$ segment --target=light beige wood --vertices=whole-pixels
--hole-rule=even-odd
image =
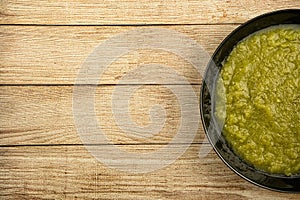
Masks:
[[[169,199],[300,199],[300,194],[279,193],[260,188],[244,180],[231,171],[212,150],[205,158],[199,158],[199,151],[201,147],[207,150],[212,149],[205,139],[201,121],[193,142],[184,154],[169,166],[146,174],[133,174],[112,169],[97,161],[87,150],[77,134],[72,112],[72,103],[73,87],[78,71],[88,55],[101,43],[118,34],[138,28],[167,28],[184,34],[202,45],[208,53],[212,54],[222,39],[241,23],[266,12],[290,8],[300,8],[300,0],[267,0],[263,1],[253,0],[249,1],[239,0],[187,0],[177,1],[146,0],[138,1],[129,0],[97,1],[69,0],[65,1],[51,0],[32,1],[26,0],[0,0],[0,199]],[[168,79],[169,73],[159,72],[154,82],[145,82],[141,80],[143,74],[131,72],[137,67],[144,64],[163,64],[176,71],[190,82],[198,98],[199,96],[201,77],[191,64],[178,56],[166,51],[145,49],[127,53],[115,60],[102,76],[96,90],[95,107],[97,118],[108,139],[121,150],[143,154],[158,151],[166,146],[178,131],[181,114],[180,109],[182,105],[195,106],[196,110],[199,103],[189,104],[193,95],[188,89],[190,85],[177,79]],[[166,121],[160,132],[149,138],[138,138],[125,132],[117,125],[112,110],[112,96],[116,88],[130,90],[136,86],[141,86],[130,98],[130,119],[139,126],[148,126],[151,122],[149,112],[152,106],[158,104],[164,106],[166,113]],[[184,100],[180,102],[177,97],[168,87],[172,85],[180,91],[177,95],[182,95]],[[171,154],[186,144],[180,142],[171,146]],[[128,73],[132,74],[124,85],[116,85]],[[89,147],[99,147],[103,150],[109,147],[102,142],[94,142],[98,145]],[[145,162],[144,167],[152,166],[153,162]],[[163,158],[159,156],[152,161],[158,162]],[[118,99],[126,100],[122,92]],[[149,74],[158,72],[149,70]],[[197,120],[191,117],[190,122]],[[109,158],[113,155],[108,153]],[[111,52],[111,48],[106,49]]]
[[[1,108],[0,117],[0,145],[25,144],[81,144],[81,141],[77,133],[73,116],[72,109],[73,86],[2,86],[0,89],[0,104]],[[116,86],[110,86],[101,85],[97,87],[95,98],[95,104],[96,112],[101,128],[108,138],[114,143],[120,143],[124,144],[133,143],[168,143],[176,135],[180,123],[182,106],[189,103],[189,99],[194,98],[198,99],[200,88],[198,84],[193,86],[195,94],[191,94],[188,89],[192,86],[186,85],[176,85],[172,87],[181,91],[175,94],[170,89],[168,85],[142,85],[134,92],[130,92],[131,95],[129,107],[130,116],[132,120],[138,127],[142,127],[151,124],[149,112],[152,106],[159,104],[165,109],[166,115],[165,123],[160,131],[156,133],[153,137],[142,139],[129,134],[140,134],[137,132],[130,132],[127,135],[116,123],[116,118],[113,114],[112,105],[113,93],[116,89]],[[200,121],[198,125],[199,128],[194,142],[202,142],[204,134]],[[201,121],[199,115],[198,118],[192,118],[187,120],[197,126],[197,120]],[[117,86],[123,89],[131,89],[136,86],[123,85],[125,86]],[[114,99],[126,99],[123,93]],[[198,101],[194,104],[188,106],[194,107],[198,110]],[[185,132],[189,133],[191,127],[185,127]],[[179,102],[177,95],[184,96]],[[118,100],[114,100],[117,104]]]
[[[136,27],[117,27],[113,26],[97,27],[82,27],[56,26],[52,27],[22,26],[4,26],[0,28],[0,84],[74,84],[79,70],[89,54],[100,44],[111,37],[129,30],[133,30]],[[201,80],[201,76],[193,66],[185,60],[190,58],[194,55],[188,55],[184,59],[173,53],[160,50],[147,49],[130,52],[114,61],[104,72],[99,83],[104,84],[117,84],[121,79],[125,75],[141,65],[150,64],[161,64],[176,70],[178,74],[186,78],[190,83],[199,84]],[[178,26],[144,27],[142,28],[163,28],[177,31],[189,37],[203,47],[208,54],[212,54],[215,49],[218,45],[237,25],[201,25],[199,26]],[[183,83],[176,79],[166,79],[167,73],[160,72],[156,83],[162,84],[175,83]],[[127,83],[143,83],[138,73],[128,79]],[[107,47],[106,51],[115,51]]]
[[[299,0],[267,0],[263,1],[253,0],[248,1],[240,0],[204,0],[200,1],[194,0],[171,0],[165,1],[155,0],[151,1],[145,0],[138,1],[130,0],[99,1],[95,0],[90,1],[72,0],[63,1],[55,0],[50,1],[46,0],[39,1],[21,0],[12,1],[2,0],[0,6],[0,23],[5,24],[99,24],[171,24],[226,23],[240,23],[263,13],[276,10],[290,8],[299,8],[300,4]]]
[[[192,145],[184,154],[172,164],[162,169],[144,174],[135,174],[120,171],[105,166],[90,155],[83,146],[61,146],[55,147],[51,146],[35,147],[6,147],[0,149],[1,156],[0,163],[0,193],[1,199],[12,199],[16,198],[29,199],[35,198],[40,199],[72,199],[76,198],[95,199],[112,199],[116,198],[125,199],[158,199],[220,199],[224,198],[235,199],[299,199],[300,194],[289,194],[273,192],[253,185],[234,174],[212,151],[204,158],[199,158],[198,153],[200,145]],[[154,145],[132,145],[136,152],[143,149],[152,149]],[[176,144],[173,149],[177,149]]]

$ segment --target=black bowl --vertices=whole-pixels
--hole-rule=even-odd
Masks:
[[[226,59],[236,44],[244,38],[257,31],[274,25],[287,24],[300,24],[300,9],[291,9],[287,10],[282,10],[269,13],[259,16],[243,24],[233,31],[230,35],[226,37],[216,50],[213,55],[207,67],[203,80],[200,98],[200,109],[203,126],[206,134],[215,151],[227,166],[228,166],[236,173],[245,179],[255,184],[265,188],[279,191],[300,192],[300,175],[292,176],[288,176],[276,174],[270,174],[256,169],[238,156],[233,151],[229,146],[222,134],[214,115],[214,99],[215,84],[222,66],[222,62]]]

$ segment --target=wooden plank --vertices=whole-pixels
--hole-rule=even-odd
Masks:
[[[186,85],[142,85],[138,88],[134,85],[112,86],[114,85],[101,85],[96,88],[95,103],[95,108],[100,127],[108,138],[114,143],[128,144],[137,143],[167,143],[178,133],[181,117],[181,109],[187,110],[181,106],[187,106],[198,111],[198,105],[200,86],[195,84],[192,88],[196,94],[191,93],[189,89],[192,86]],[[72,109],[73,86],[1,86],[0,91],[0,145],[30,144],[81,144],[81,141],[77,133],[73,116]],[[159,130],[150,138],[143,138],[134,136],[140,134],[138,130],[129,132],[129,134],[117,124],[115,115],[120,115],[119,111],[112,111],[112,102],[119,104],[119,102],[126,99],[125,95],[127,92],[120,92],[117,97],[113,96],[113,92],[120,88],[128,90],[137,89],[136,91],[130,92],[131,96],[128,100],[130,102],[129,109],[130,116],[127,117],[139,127],[144,127],[152,123],[149,114],[152,107],[156,105],[161,105],[165,110],[166,115],[165,122]],[[197,127],[199,128],[194,142],[199,142],[203,140],[204,133],[200,121]],[[197,126],[200,116],[194,118],[190,115],[188,121]],[[191,132],[191,127],[183,127],[187,135]],[[190,99],[196,98],[196,102],[192,104]],[[172,92],[171,88],[175,89],[176,93]],[[83,99],[84,103],[87,100]]]
[[[143,174],[136,174],[119,171],[115,169],[107,167],[91,156],[83,146],[45,146],[39,147],[35,146],[13,147],[0,147],[0,199],[77,199],[146,199],[225,199],[223,198],[235,199],[299,199],[300,194],[292,194],[280,193],[267,190],[254,185],[237,176],[227,167],[222,162],[212,150],[205,158],[199,158],[198,153],[200,145],[192,145],[184,154],[172,164],[164,168],[151,172]],[[137,152],[152,149],[154,145],[133,145],[132,148]],[[174,144],[174,150],[179,147]]]
[[[94,27],[42,26],[2,26],[0,30],[0,84],[74,84],[77,75],[80,68],[90,53],[100,44],[115,35],[131,30],[135,29],[135,27],[118,27],[112,26],[98,27]],[[145,49],[130,52],[116,59],[104,72],[100,80],[100,84],[117,84],[125,75],[141,65],[154,64],[159,64],[164,65],[176,71],[179,75],[183,76],[190,82],[198,85],[202,77],[197,71],[192,64],[187,61],[197,52],[191,53],[184,58],[169,52],[159,49]],[[175,26],[147,27],[148,28],[163,28],[177,31],[196,41],[200,45],[207,51],[207,55],[212,53],[225,36],[229,34],[237,25],[199,25],[197,26]],[[155,82],[161,84],[174,84],[183,83],[175,79],[165,79],[169,75],[164,71],[159,73],[159,78]],[[139,73],[127,78],[127,83],[138,83],[142,84]],[[104,51],[115,51],[110,47],[106,47]],[[174,44],[174,47],[179,48],[178,45]],[[122,39],[119,43],[125,43]],[[206,63],[204,59],[204,68]],[[128,46],[133,44],[131,42]]]
[[[23,0],[10,1],[6,0],[2,0],[0,6],[0,23],[5,24],[99,24],[183,24],[216,23],[240,23],[263,13],[281,9],[292,8],[299,8],[300,4],[299,0],[268,0],[262,1],[252,0],[248,1],[240,0],[228,0],[224,1],[220,0],[205,0],[201,1],[189,0],[184,0],[180,1],[176,0],[163,1],[157,0],[150,1],[146,0],[138,1],[130,0],[98,1],[94,0],[90,1],[69,0],[65,1],[54,0],[50,1],[46,0],[37,1]]]

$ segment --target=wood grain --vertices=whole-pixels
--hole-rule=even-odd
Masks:
[[[2,0],[0,6],[0,23],[3,24],[68,24],[95,24],[99,25],[114,24],[183,24],[232,23],[241,23],[258,15],[275,10],[290,8],[300,8],[300,2],[297,0],[267,0],[263,1],[255,0],[246,1],[242,0],[205,0],[201,1],[193,0],[181,0],[183,1],[173,0],[166,1],[156,0],[151,1],[147,0],[138,1],[132,0],[121,1],[123,0],[104,1],[90,0],[92,1],[72,0],[63,1],[55,0],[50,1],[46,0],[37,1],[23,0],[10,1],[8,0]]]
[[[233,199],[299,199],[299,194],[276,193],[259,187],[249,183],[236,175],[226,167],[212,150],[205,158],[199,158],[198,154],[200,146],[194,144],[178,159],[172,164],[162,169],[152,172],[144,174],[135,174],[119,171],[115,169],[108,168],[91,156],[83,146],[57,146],[59,147],[40,146],[10,147],[0,148],[0,199],[6,199],[99,199],[213,199],[222,199],[226,198]],[[138,151],[144,149],[152,149],[154,145],[134,145],[131,147]],[[179,146],[174,145],[174,150]]]
[[[83,63],[91,52],[100,44],[111,37],[135,28],[126,26],[122,27],[108,26],[103,27],[87,26],[83,27],[65,26],[24,26],[3,26],[0,30],[0,84],[74,84],[79,70]],[[199,84],[201,80],[201,76],[193,66],[185,60],[190,58],[195,55],[186,55],[186,59],[172,53],[161,50],[145,49],[131,52],[115,60],[104,72],[100,79],[100,84],[117,84],[125,75],[141,65],[154,64],[162,64],[174,70],[180,75],[186,78],[191,84]],[[148,26],[143,28],[163,28],[177,31],[189,37],[203,47],[208,54],[212,54],[215,49],[225,36],[226,37],[237,25],[199,25],[197,26],[166,26],[154,27]],[[168,72],[160,72],[156,83],[161,84],[174,84],[183,83],[176,79],[166,79]],[[133,76],[127,78],[127,84],[133,83],[146,84],[138,73]],[[115,51],[109,47],[104,51]]]
[[[80,144],[82,143],[77,133],[74,121],[72,108],[73,86],[36,86],[32,87],[20,86],[2,86],[0,89],[0,104],[1,108],[0,117],[0,145],[29,144]],[[193,86],[195,94],[191,94],[188,89],[192,86],[186,85],[172,85],[180,92],[175,94],[170,90],[169,85],[142,85],[135,91],[131,92],[132,96],[129,100],[129,118],[140,127],[153,123],[149,117],[149,112],[152,106],[157,105],[161,105],[165,110],[166,114],[165,123],[160,131],[156,133],[153,137],[146,139],[134,137],[134,134],[140,134],[133,131],[127,134],[116,123],[116,118],[113,113],[112,106],[113,101],[117,102],[125,98],[123,94],[118,94],[118,98],[113,98],[113,93],[116,89],[116,86],[106,85],[101,85],[96,88],[95,101],[96,115],[102,130],[111,141],[116,144],[147,143],[168,143],[174,136],[177,133],[181,117],[181,107],[186,104],[197,109],[199,108],[198,101],[193,105],[189,104],[191,97],[198,99],[200,88],[198,84]],[[198,142],[202,141],[204,136],[199,114],[198,118],[187,119],[193,124],[199,127],[195,141]],[[130,90],[136,86],[123,85],[118,87]],[[180,103],[176,95],[183,96]],[[187,135],[190,130],[189,126],[185,128]]]
[[[188,121],[199,127],[193,142],[186,152],[173,163],[164,168],[146,174],[135,174],[110,168],[95,159],[82,144],[75,125],[72,111],[73,86],[80,68],[87,57],[99,44],[118,34],[138,28],[164,28],[177,31],[196,41],[210,54],[227,35],[240,24],[260,14],[281,9],[300,8],[300,0],[268,0],[262,1],[224,0],[171,0],[167,1],[155,0],[124,0],[97,1],[69,0],[65,1],[53,0],[32,1],[28,0],[0,0],[0,199],[169,199],[300,199],[300,194],[279,193],[260,188],[242,179],[227,168],[212,150],[205,138],[201,123],[196,123],[199,119],[190,117]],[[198,110],[198,101],[191,104],[190,99],[195,96],[187,89],[192,86],[195,93],[199,98],[201,76],[193,66],[184,59],[173,53],[160,50],[143,49],[127,53],[114,61],[101,76],[95,94],[95,111],[99,124],[109,141],[121,150],[139,154],[152,153],[166,146],[176,134],[180,125],[181,107],[186,104]],[[164,108],[166,115],[164,126],[150,138],[141,138],[135,137],[139,132],[126,132],[117,124],[111,104],[117,100],[129,101],[129,119],[140,127],[147,127],[151,122],[150,113],[153,105],[160,105]],[[133,71],[138,67],[147,64],[165,65],[187,79],[188,83],[176,78],[172,79],[167,78],[170,72],[159,72],[154,82],[144,81],[143,77],[149,72],[137,73]],[[98,148],[102,151],[112,146],[100,141],[88,145],[92,148]],[[138,87],[127,100],[124,91],[113,97],[114,91],[119,88],[129,91]],[[170,145],[172,154],[187,143],[179,142]],[[149,162],[145,162],[143,166],[148,167],[160,161],[163,157],[159,156]],[[199,158],[200,147],[209,152],[207,156]],[[119,83],[126,75],[127,83]],[[80,85],[83,90],[92,86]],[[171,86],[177,90],[177,94],[170,90]],[[107,153],[107,158],[111,159],[112,153]],[[106,51],[114,51],[109,46]],[[178,95],[184,96],[180,102]],[[121,155],[119,159],[129,159]],[[187,125],[186,133],[190,132]],[[83,104],[88,100],[83,98]]]

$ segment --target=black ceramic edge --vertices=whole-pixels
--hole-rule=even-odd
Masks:
[[[258,16],[242,24],[231,32],[219,45],[211,57],[204,74],[201,88],[200,93],[200,111],[201,119],[205,133],[208,139],[214,150],[218,156],[231,170],[237,174],[242,178],[248,181],[253,184],[265,189],[268,189],[273,191],[289,193],[300,193],[300,190],[292,190],[285,188],[281,188],[269,186],[267,186],[263,184],[249,178],[238,171],[238,170],[231,166],[231,164],[221,155],[219,151],[213,143],[213,142],[208,132],[208,127],[205,125],[206,123],[204,119],[203,103],[204,97],[203,91],[206,84],[205,83],[208,71],[209,71],[209,66],[214,65],[214,59],[218,53],[220,55],[220,51],[229,38],[230,38],[239,31],[244,28],[250,24],[260,20],[264,18],[283,13],[292,13],[299,14],[300,10],[300,9],[285,9],[283,10],[279,10],[266,13]],[[293,179],[293,177],[287,177],[283,178],[281,177],[277,177],[280,179]],[[273,25],[277,25],[279,24],[274,23]],[[273,26],[269,25],[265,27],[265,28],[269,26]],[[237,44],[240,40],[235,43]],[[231,52],[232,48],[230,51]]]

